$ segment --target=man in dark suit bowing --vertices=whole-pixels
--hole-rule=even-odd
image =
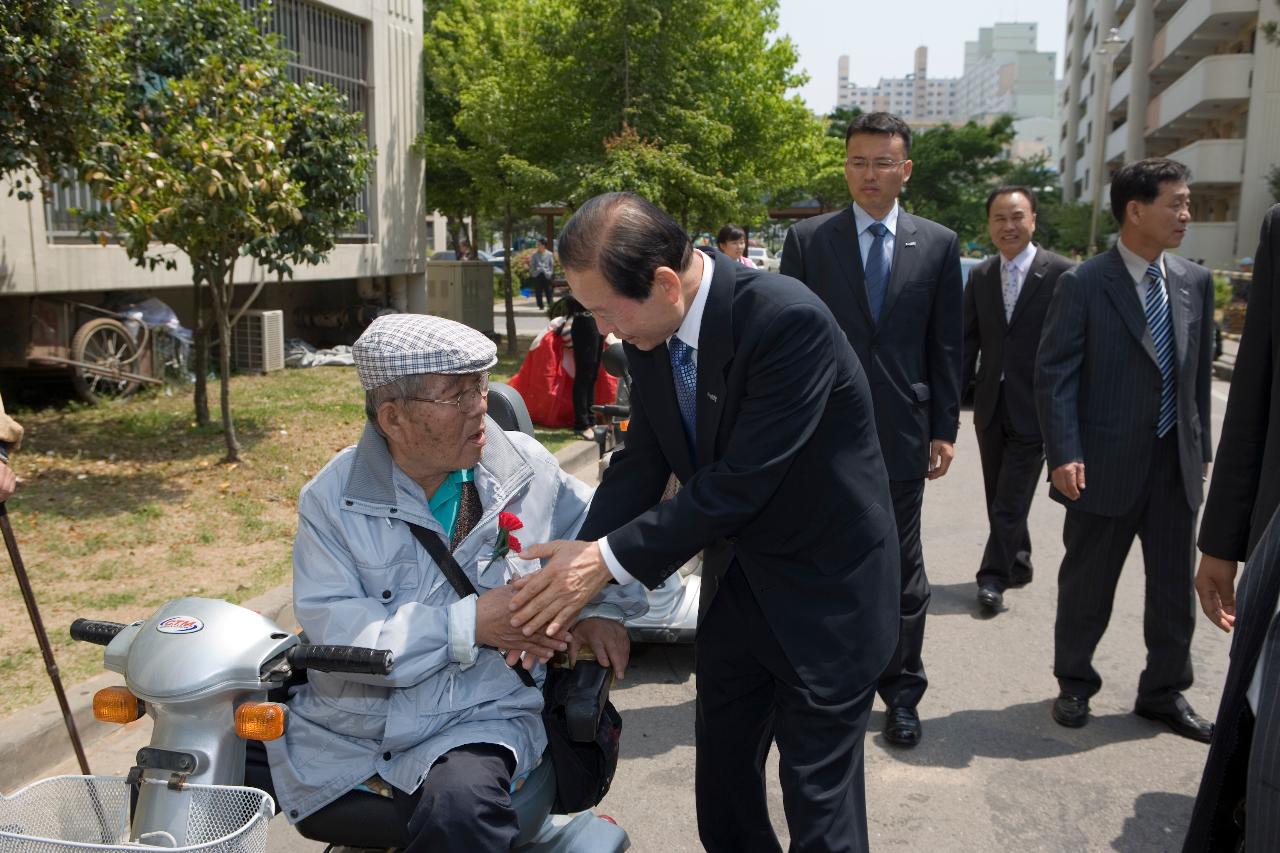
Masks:
[[[921,654],[930,593],[921,547],[921,514],[925,481],[941,477],[948,471],[958,430],[962,339],[962,288],[956,235],[951,230],[900,209],[896,197],[911,175],[911,130],[903,121],[886,113],[870,113],[853,120],[846,133],[846,178],[855,203],[849,208],[797,224],[788,232],[780,271],[803,281],[830,307],[868,374],[875,408],[875,418],[891,488],[899,539],[901,569],[899,646],[881,678],[879,692],[887,707],[884,733],[889,743],[913,747],[922,736],[917,707],[928,685]]]
[[[978,602],[990,614],[1001,612],[1005,589],[1030,583],[1033,573],[1027,517],[1044,462],[1043,445],[1033,395],[1034,363],[1047,308],[1059,275],[1073,265],[1071,261],[1033,244],[1037,215],[1035,194],[1026,187],[1004,186],[991,191],[987,199],[988,233],[998,252],[973,269],[964,292],[964,367],[962,388],[976,379],[973,414],[982,466],[990,532],[977,575]]]
[[[709,851],[780,851],[767,811],[763,769],[771,742],[777,744],[792,851],[866,851],[862,744],[877,679],[896,644],[897,552],[888,483],[877,442],[867,380],[857,359],[825,305],[798,282],[695,250],[675,220],[638,196],[614,192],[589,200],[567,222],[560,236],[560,257],[575,297],[593,313],[601,331],[622,337],[633,382],[627,443],[609,465],[579,536],[587,541],[528,546],[523,555],[549,559],[542,570],[519,580],[512,624],[555,634],[609,580],[655,587],[700,549],[704,552],[704,614],[697,633],[696,793],[700,839]],[[683,484],[673,499],[660,501],[672,472]]]
[[[1126,165],[1112,177],[1110,206],[1121,228],[1116,246],[1062,275],[1049,308],[1037,360],[1036,399],[1051,475],[1051,497],[1066,506],[1055,632],[1054,673],[1061,687],[1051,715],[1062,726],[1079,727],[1088,722],[1089,700],[1103,682],[1091,659],[1108,624],[1119,574],[1136,534],[1142,541],[1146,578],[1144,626],[1148,663],[1139,680],[1135,714],[1163,722],[1179,735],[1208,743],[1213,726],[1193,711],[1181,693],[1193,683],[1190,646],[1194,625],[1192,580],[1196,515],[1211,454],[1210,401],[1214,290],[1209,270],[1167,252],[1181,244],[1190,216],[1189,172],[1181,163],[1154,157]]]

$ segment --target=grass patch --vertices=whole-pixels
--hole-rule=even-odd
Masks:
[[[69,403],[56,408],[11,412],[27,428],[23,448],[12,460],[21,485],[8,504],[16,537],[66,685],[102,672],[102,648],[69,640],[70,621],[81,616],[127,622],[147,616],[160,603],[186,594],[244,602],[288,580],[299,490],[339,450],[357,441],[364,426],[363,393],[353,368],[325,367],[232,378],[231,400],[243,461],[236,465],[220,464],[224,451],[216,383],[210,387],[211,426],[195,427],[190,392],[146,394],[97,406]],[[0,580],[0,717],[53,695],[17,584],[7,568]],[[575,439],[571,430],[537,430],[537,436],[552,452]],[[509,359],[496,365],[493,378],[504,381],[519,367],[519,360]]]

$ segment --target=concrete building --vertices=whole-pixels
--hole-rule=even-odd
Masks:
[[[1044,155],[1057,162],[1057,127],[1057,83],[1055,79],[1056,53],[1037,51],[1037,24],[1014,22],[980,28],[977,40],[965,42],[965,70],[960,78],[928,78],[926,47],[916,48],[914,73],[901,78],[882,78],[876,86],[858,87],[849,80],[849,56],[841,56],[838,65],[837,106],[872,111],[881,110],[895,113],[918,127],[942,123],[987,122],[1004,113],[1014,115],[1016,136],[1009,155],[1016,157]]]
[[[364,113],[370,146],[377,150],[376,166],[362,202],[366,215],[319,266],[298,266],[293,280],[277,286],[274,277],[244,258],[236,267],[234,278],[248,288],[265,278],[268,282],[254,307],[285,310],[285,336],[305,336],[295,325],[297,307],[317,312],[372,301],[406,310],[427,310],[427,216],[422,193],[423,163],[410,147],[422,128],[422,94],[423,6],[413,0],[277,0],[269,28],[282,34],[285,45],[296,54],[290,73],[332,84],[347,95],[352,109]],[[178,269],[148,271],[135,265],[120,246],[100,246],[84,238],[75,209],[95,205],[84,184],[69,182],[55,186],[50,200],[26,202],[0,194],[0,368],[22,368],[36,345],[37,301],[103,306],[120,291],[160,298],[174,308],[185,325],[192,321],[191,272],[183,255],[175,252]],[[86,309],[77,307],[64,317],[86,316]],[[71,330],[59,329],[53,337],[69,335]]]
[[[913,73],[901,78],[881,78],[876,86],[859,87],[850,82],[848,72],[849,58],[846,54],[838,59],[838,72],[837,108],[857,107],[864,112],[885,111],[897,115],[915,126],[955,120],[957,78],[930,79],[927,72],[927,47],[921,46],[915,50]]]
[[[1103,209],[1108,207],[1109,177],[1124,164],[1149,156],[1167,156],[1185,163],[1192,171],[1192,221],[1179,253],[1214,266],[1227,266],[1254,251],[1262,216],[1274,201],[1265,177],[1280,159],[1280,46],[1268,45],[1260,32],[1263,24],[1280,20],[1280,5],[1272,0],[1068,0],[1065,58],[1066,89],[1062,101],[1060,170],[1066,199],[1090,201],[1100,189]],[[1119,32],[1111,69],[1099,49],[1113,27]]]

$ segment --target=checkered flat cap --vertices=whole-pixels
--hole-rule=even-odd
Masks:
[[[377,318],[354,343],[351,353],[364,390],[371,390],[404,376],[428,373],[437,374],[465,374],[485,371],[497,362],[495,343],[477,330],[453,321],[435,316],[415,314],[393,314]]]

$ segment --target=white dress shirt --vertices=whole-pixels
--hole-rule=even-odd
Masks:
[[[702,263],[702,274],[697,290],[682,322],[673,337],[677,337],[691,348],[693,361],[697,365],[699,336],[714,269],[714,264],[710,257],[700,251],[694,250]],[[612,551],[606,536],[597,540],[602,556],[610,572],[619,585],[635,582],[635,578],[625,570]]]
[[[888,230],[888,244],[885,255],[886,281],[892,272],[893,254],[893,245],[896,238],[896,229],[899,211],[898,203],[895,199],[892,209],[882,220],[877,220],[855,202],[850,205],[854,216],[863,268],[865,270],[868,254],[875,238],[869,229],[874,222],[879,221],[883,223]]]
[[[1122,239],[1117,239],[1116,246],[1124,262],[1126,268],[1135,283],[1137,295],[1140,303],[1145,308],[1145,303],[1148,288],[1147,271],[1150,262],[1140,256],[1125,246]],[[1167,283],[1167,273],[1164,252],[1161,253],[1155,262],[1159,267],[1162,275]]]

